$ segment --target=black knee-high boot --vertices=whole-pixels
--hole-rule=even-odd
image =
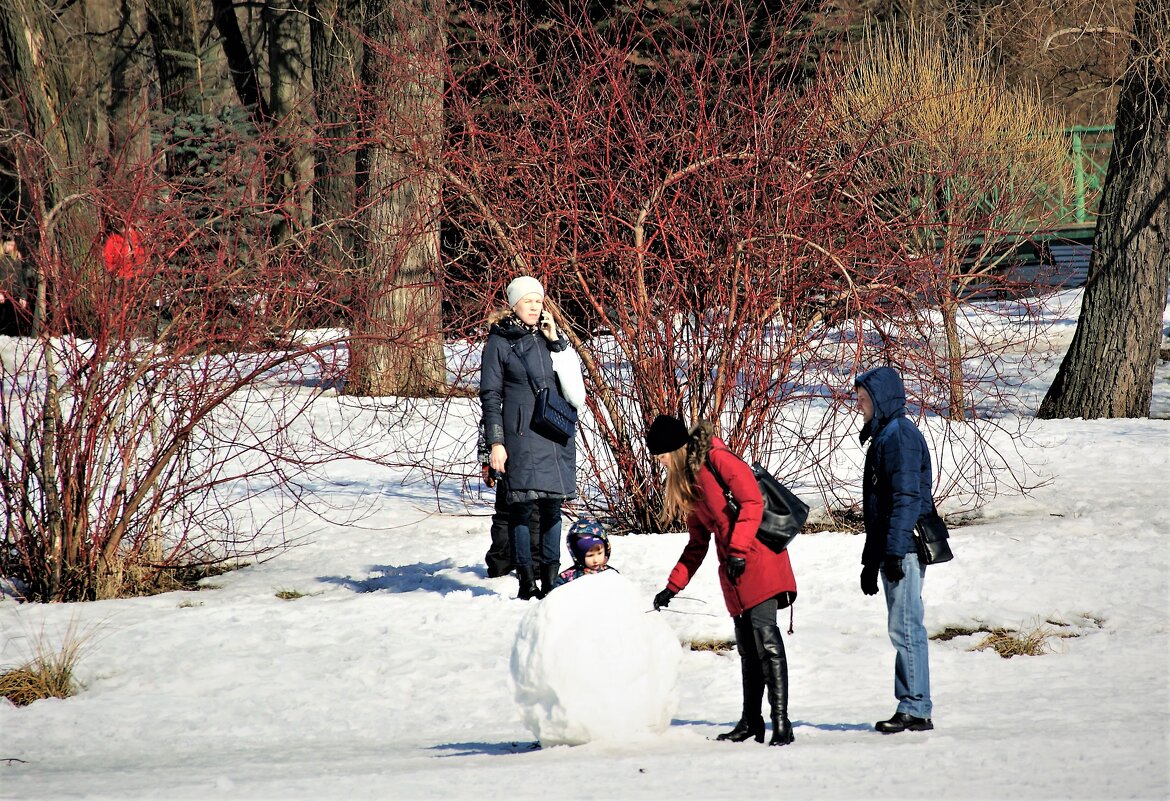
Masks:
[[[554,563],[550,564],[542,564],[540,570],[541,592],[542,596],[546,596],[552,591],[555,581],[559,574],[559,563]]]
[[[533,565],[518,565],[516,569],[519,582],[519,591],[518,598],[521,600],[539,599],[543,597],[538,589],[535,578]]]
[[[767,626],[754,631],[755,639],[763,671],[763,679],[767,689],[773,727],[773,733],[769,745],[787,745],[794,741],[794,737],[788,715],[788,676],[785,650],[778,626]]]
[[[765,726],[760,710],[765,683],[759,656],[750,623],[737,618],[735,622],[736,640],[740,660],[743,701],[741,719],[731,731],[719,734],[716,739],[740,742],[753,738],[758,742],[763,742]]]

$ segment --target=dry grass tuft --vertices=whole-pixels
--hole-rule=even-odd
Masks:
[[[1036,656],[1054,653],[1050,640],[1070,637],[1075,635],[1059,633],[1045,624],[1038,624],[1031,628],[1018,631],[1000,628],[994,629],[972,650],[984,650],[991,649],[1004,658],[1010,658],[1017,655]]]
[[[17,667],[0,670],[0,694],[17,706],[24,706],[45,698],[68,698],[75,694],[77,687],[74,671],[89,637],[78,634],[72,625],[66,633],[62,645],[56,649],[51,649],[43,637],[36,641],[36,657]]]
[[[136,554],[121,557],[108,563],[98,572],[95,599],[121,598],[149,596],[176,591],[206,589],[210,587],[199,584],[202,579],[230,572],[246,565],[227,562],[209,564],[200,562],[189,564],[168,564],[164,561],[161,546],[156,545]]]
[[[690,650],[695,651],[726,652],[735,650],[737,644],[732,640],[694,640],[689,643]]]
[[[283,600],[294,600],[305,597],[320,595],[320,592],[305,593],[295,589],[280,589],[275,594],[276,597]]]
[[[950,626],[930,636],[930,640],[947,641],[960,637],[981,633],[987,635],[978,643],[969,650],[975,651],[993,650],[1003,658],[1010,658],[1017,655],[1036,656],[1053,653],[1054,649],[1051,641],[1055,639],[1067,639],[1081,636],[1076,633],[1059,629],[1070,629],[1070,624],[1048,620],[1043,623],[1037,623],[1029,627],[1023,626],[1018,630],[999,627],[995,628]]]

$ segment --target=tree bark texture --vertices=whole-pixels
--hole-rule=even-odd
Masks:
[[[146,0],[146,12],[147,28],[153,44],[163,106],[168,110],[180,114],[189,114],[201,111],[200,70],[200,56],[196,40],[195,21],[190,0]]]
[[[235,89],[241,104],[252,112],[253,119],[258,129],[263,129],[269,113],[265,99],[261,93],[258,76],[238,21],[232,0],[212,0],[214,24],[221,37],[224,54],[227,60]]]
[[[447,384],[442,329],[439,252],[441,183],[431,166],[442,146],[444,61],[445,55],[445,0],[415,0],[399,3],[367,20],[367,31],[377,48],[367,48],[362,80],[382,113],[371,116],[386,127],[370,140],[365,187],[365,241],[361,307],[352,326],[351,361],[346,392],[357,395],[430,396]]]
[[[279,174],[282,186],[279,195],[284,205],[283,219],[296,231],[309,224],[311,217],[312,154],[311,87],[309,56],[310,49],[307,0],[282,0],[278,3],[268,2],[265,7],[271,87],[269,104],[280,155]]]
[[[1040,418],[1144,417],[1149,414],[1170,270],[1167,239],[1170,234],[1170,74],[1165,47],[1170,35],[1170,7],[1162,0],[1139,0],[1135,15],[1133,51],[1118,103],[1114,145],[1104,184],[1091,264],[1077,330],[1057,375],[1037,413]]]
[[[86,144],[84,134],[84,119],[64,66],[68,63],[62,44],[55,35],[55,20],[49,16],[44,6],[35,0],[7,0],[0,4],[0,39],[24,102],[29,136],[41,145],[42,160],[36,164],[18,164],[20,172],[39,183],[42,189],[44,214],[54,220],[51,230],[52,247],[63,262],[79,268],[89,263],[97,233],[97,218],[92,204],[84,201],[92,184],[93,154]],[[43,296],[48,264],[38,264],[38,298]]]
[[[317,143],[314,162],[313,227],[321,233],[316,255],[319,265],[318,273],[326,278],[335,277],[338,284],[352,285],[354,278],[354,232],[350,222],[356,205],[356,158],[351,144],[355,134],[353,95],[359,83],[364,47],[359,32],[361,27],[360,0],[318,0],[310,4],[311,50],[314,101],[317,121]]]
[[[147,74],[149,63],[139,43],[145,29],[145,14],[142,6],[122,0],[109,3],[114,9],[110,64],[110,91],[107,109],[109,132],[109,148],[112,153],[121,155],[131,168],[149,161],[151,148],[148,111],[150,79]]]

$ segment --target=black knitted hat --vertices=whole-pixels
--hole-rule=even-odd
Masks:
[[[646,433],[646,441],[650,454],[655,456],[676,450],[687,444],[690,438],[689,432],[683,422],[676,417],[660,414],[654,420]]]

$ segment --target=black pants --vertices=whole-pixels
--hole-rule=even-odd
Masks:
[[[560,553],[561,510],[563,502],[562,498],[541,498],[537,500],[509,504],[509,516],[512,557],[518,567],[531,564],[552,565],[559,563]],[[539,540],[539,557],[533,560],[532,551]],[[534,515],[538,516],[538,525],[534,528],[532,524]]]
[[[514,568],[510,543],[509,507],[506,499],[507,493],[503,478],[498,478],[495,485],[496,495],[491,527],[491,544],[485,556],[488,577],[499,577],[509,574]],[[530,543],[531,559],[533,563],[540,563],[540,537],[539,510],[534,509],[530,521]]]

